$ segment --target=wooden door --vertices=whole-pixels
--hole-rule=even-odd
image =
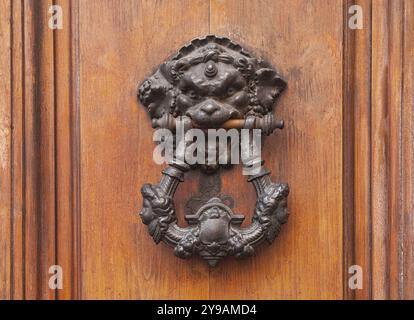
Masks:
[[[414,298],[413,213],[414,93],[414,0],[365,0],[351,1],[297,0],[285,1],[263,0],[166,0],[162,1],[112,0],[65,1],[61,0],[0,0],[0,162],[1,166],[0,263],[0,298],[7,299],[290,299]],[[179,260],[166,245],[155,245],[138,215],[142,200],[139,191],[142,183],[159,181],[161,168],[152,161],[152,131],[147,114],[136,98],[137,85],[159,64],[192,39],[207,34],[223,35],[249,48],[275,65],[289,84],[278,104],[277,116],[285,120],[285,129],[270,137],[264,145],[265,160],[274,180],[290,183],[289,220],[274,243],[260,247],[253,258],[241,261],[228,259],[211,269],[201,259]],[[233,196],[237,211],[251,218],[255,199],[254,190],[236,168],[223,175],[223,191]],[[199,173],[193,171],[180,186],[175,199],[181,216],[186,200],[198,193]],[[51,265],[62,266],[64,288],[52,291],[48,285]],[[359,264],[363,273],[362,288],[353,290],[348,287],[349,267]],[[49,29],[49,9],[52,4],[62,7],[63,29]],[[349,8],[356,3],[362,10],[363,29],[349,28]]]

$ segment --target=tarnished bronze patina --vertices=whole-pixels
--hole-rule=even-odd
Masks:
[[[272,113],[277,98],[286,87],[286,83],[272,66],[260,59],[253,57],[240,46],[225,38],[212,35],[202,38],[194,39],[191,43],[181,48],[176,55],[166,61],[147,79],[140,86],[138,96],[141,103],[147,108],[154,128],[167,128],[173,130],[178,120],[184,123],[186,128],[262,129],[262,135],[268,135],[278,128],[283,128],[283,121],[276,121]],[[187,258],[196,253],[203,257],[211,266],[215,266],[219,260],[228,255],[233,255],[238,258],[253,255],[254,247],[265,241],[271,243],[278,234],[282,225],[288,219],[287,198],[289,191],[287,184],[280,184],[271,182],[268,171],[264,168],[262,159],[250,159],[242,164],[247,167],[258,161],[262,165],[259,171],[246,179],[253,184],[257,195],[257,200],[252,223],[246,228],[241,227],[244,216],[234,214],[223,196],[217,192],[209,198],[201,197],[196,206],[187,206],[188,211],[186,216],[189,226],[185,228],[178,226],[173,199],[178,184],[184,181],[184,172],[198,167],[179,161],[171,163],[163,171],[160,183],[155,185],[146,184],[142,187],[143,205],[140,215],[150,234],[156,243],[162,241],[174,248],[175,255],[181,258]],[[206,174],[219,176],[220,165],[199,165]],[[203,193],[210,190],[199,190]]]

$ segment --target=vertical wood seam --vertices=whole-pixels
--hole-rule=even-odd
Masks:
[[[354,173],[352,162],[350,156],[350,151],[353,151],[353,133],[354,129],[352,125],[352,115],[345,110],[349,104],[349,96],[346,92],[349,84],[348,73],[350,54],[352,53],[352,59],[354,55],[354,50],[351,50],[354,43],[349,43],[354,39],[348,29],[348,8],[351,1],[344,0],[342,8],[343,12],[343,30],[342,49],[343,53],[342,58],[342,88],[343,92],[342,99],[342,132],[343,136],[342,155],[343,160],[342,173],[343,177],[342,182],[342,187],[343,205],[342,209],[343,221],[343,268],[342,272],[343,282],[343,298],[348,299],[354,299],[355,295],[348,288],[348,268],[350,264],[354,264],[355,259],[354,240],[354,205],[353,184],[352,184]],[[346,172],[349,168],[351,172]]]
[[[56,164],[55,170],[56,174],[55,186],[57,196],[56,207],[56,264],[63,268],[64,280],[64,289],[56,291],[56,299],[80,299],[81,256],[80,247],[80,179],[79,175],[80,169],[79,99],[79,84],[77,84],[79,76],[79,59],[77,55],[79,37],[78,32],[78,12],[77,1],[55,1],[53,3],[62,6],[65,31],[53,30],[55,72],[54,77],[56,106],[55,104],[56,119],[55,117],[56,127],[58,122],[65,121],[60,130],[55,130],[56,154],[55,152]],[[69,228],[68,232],[63,232],[65,225]]]
[[[399,248],[399,282],[399,299],[403,299],[404,297],[404,229],[403,199],[404,195],[403,188],[403,143],[403,116],[404,98],[405,62],[405,0],[402,0],[401,15],[402,15],[401,20],[402,25],[401,44],[402,49],[401,52],[401,80],[400,95],[401,99],[400,104],[400,124],[399,122],[400,129],[399,134],[400,138],[399,149],[400,150],[399,157],[399,190],[400,194],[399,199],[399,232],[398,236],[399,242],[398,248]]]
[[[373,247],[373,229],[372,224],[373,220],[372,203],[372,172],[371,168],[372,164],[372,138],[371,134],[372,130],[372,100],[373,66],[373,54],[372,50],[373,46],[373,4],[370,0],[370,28],[369,55],[370,70],[369,79],[369,94],[368,96],[369,102],[368,141],[369,146],[368,147],[368,159],[369,166],[368,173],[369,179],[368,183],[369,187],[369,199],[368,197],[369,205],[368,203],[369,211],[369,221],[368,225],[369,231],[369,253],[370,257],[369,264],[369,298],[372,299],[373,293],[373,265],[372,261]]]
[[[13,139],[13,130],[14,132],[13,123],[14,123],[13,110],[14,106],[13,99],[14,94],[13,89],[13,81],[14,77],[13,68],[13,16],[13,2],[14,1],[10,0],[10,14],[9,18],[10,28],[10,69],[9,67],[10,75],[10,122],[11,126],[10,135],[10,147],[9,151],[10,155],[10,206],[9,210],[10,214],[10,242],[9,240],[10,246],[9,250],[10,260],[10,281],[9,279],[10,286],[9,291],[10,299],[13,299],[14,293],[14,267],[13,269],[14,261],[14,233],[13,229],[14,223],[14,214],[13,210],[14,206],[14,184],[13,180],[14,174],[14,155],[13,150],[14,146]]]
[[[81,226],[82,213],[81,215],[81,140],[80,107],[80,21],[80,9],[79,0],[77,0],[72,2],[71,11],[71,60],[71,70],[74,81],[70,84],[75,86],[71,88],[72,92],[70,96],[72,100],[70,104],[74,106],[74,112],[70,112],[76,125],[72,125],[74,131],[71,135],[72,140],[73,138],[72,151],[73,179],[71,180],[72,188],[77,189],[71,191],[74,198],[73,204],[74,220],[74,228],[73,228],[75,244],[73,255],[74,264],[76,264],[75,272],[76,290],[75,298],[82,299],[82,247],[81,243],[82,239]],[[75,75],[73,72],[75,69]]]
[[[53,133],[54,155],[54,192],[55,194],[54,201],[54,256],[55,254],[54,261],[55,265],[59,265],[58,259],[58,255],[59,251],[58,244],[58,204],[59,197],[58,190],[58,181],[59,177],[58,170],[58,149],[57,126],[57,113],[58,109],[57,104],[57,67],[56,56],[57,52],[56,47],[56,29],[49,31],[52,32],[52,47],[53,81],[53,110],[54,108],[53,117],[54,115],[53,124]],[[58,290],[54,290],[54,300],[58,300]],[[51,4],[54,5],[56,4],[56,0],[52,0]]]
[[[405,282],[404,273],[404,236],[403,192],[404,179],[408,178],[403,176],[403,115],[404,93],[404,48],[405,26],[404,13],[405,1],[392,2],[388,0],[376,3],[375,14],[376,20],[374,39],[378,42],[371,48],[376,59],[373,63],[375,83],[371,84],[373,105],[379,107],[373,111],[373,122],[371,132],[371,176],[371,181],[373,192],[372,204],[373,208],[373,233],[374,245],[372,253],[373,268],[372,272],[373,298],[402,299]]]
[[[25,135],[24,139],[25,157],[25,162],[23,175],[25,180],[24,194],[25,200],[25,281],[26,299],[51,299],[55,293],[50,290],[47,284],[49,278],[48,269],[55,261],[55,192],[53,184],[55,180],[54,159],[54,115],[53,50],[53,40],[47,25],[47,10],[51,2],[49,0],[40,2],[30,1],[24,1],[25,9],[23,19],[25,26],[24,34],[25,66],[24,70],[25,104]]]
[[[363,151],[366,143],[369,150],[371,143],[370,133],[371,129],[371,94],[372,72],[372,6],[371,1],[344,0],[343,5],[343,99],[342,103],[343,139],[342,151],[343,155],[342,181],[343,217],[343,293],[345,299],[366,299],[371,297],[371,271],[372,267],[371,260],[371,207],[369,203],[371,198],[371,179],[370,166],[371,162],[370,151]],[[348,274],[348,268],[355,264],[363,267],[363,290],[353,290],[348,287],[348,281],[351,274]],[[348,8],[353,5],[360,5],[363,11],[363,30],[353,30],[348,27],[349,17]],[[368,72],[364,75],[364,65]],[[361,116],[365,116],[365,120]]]
[[[413,248],[414,238],[414,225],[413,221],[414,211],[414,178],[413,174],[414,160],[414,118],[413,114],[414,106],[414,66],[413,62],[414,44],[414,36],[407,30],[412,30],[414,26],[414,5],[412,1],[404,1],[404,17],[403,21],[404,25],[403,31],[404,31],[403,45],[404,50],[403,71],[403,100],[402,119],[403,123],[402,130],[402,139],[403,143],[402,154],[403,158],[402,169],[403,184],[402,191],[402,195],[403,237],[402,249],[403,263],[403,287],[402,293],[404,299],[413,299],[414,295],[414,252]]]
[[[21,0],[21,17],[22,47],[22,110],[22,177],[22,261],[22,298],[26,299],[26,240],[27,209],[26,200],[26,192],[27,188],[26,183],[27,183],[26,174],[26,154],[27,156],[26,147],[26,110],[27,112],[26,103],[26,79],[25,75],[26,67],[26,35],[25,12],[25,0]]]

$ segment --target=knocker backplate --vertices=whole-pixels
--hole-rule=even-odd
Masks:
[[[229,39],[215,36],[209,36],[202,38],[194,39],[191,43],[181,48],[176,55],[164,62],[157,70],[140,85],[138,93],[139,101],[146,107],[151,119],[153,128],[169,129],[176,140],[175,128],[178,123],[185,124],[185,131],[193,128],[208,129],[216,128],[235,129],[260,129],[263,136],[271,134],[276,128],[283,129],[283,122],[274,120],[273,111],[274,104],[281,93],[286,87],[286,83],[272,66],[261,59],[256,58]],[[199,169],[211,176],[218,175],[223,164],[190,164],[185,161],[170,160],[168,167],[162,171],[162,176],[159,184],[144,184],[141,190],[143,198],[143,206],[140,215],[150,234],[156,243],[163,241],[174,248],[175,255],[181,258],[188,258],[197,253],[213,267],[224,257],[230,255],[240,258],[253,255],[255,247],[265,241],[271,243],[280,231],[281,226],[288,219],[287,198],[289,191],[287,184],[273,183],[260,158],[252,158],[242,164],[246,168],[259,164],[258,169],[253,173],[247,175],[247,181],[253,184],[257,198],[253,217],[250,226],[240,227],[245,216],[234,214],[226,198],[215,193],[203,197],[208,188],[200,188],[199,202],[186,206],[185,216],[189,227],[178,227],[174,199],[174,194],[179,184],[184,182],[185,174],[188,170]],[[207,149],[206,154],[212,151]]]

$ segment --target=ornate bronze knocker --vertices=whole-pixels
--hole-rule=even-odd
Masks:
[[[139,89],[138,95],[139,99],[149,112],[153,128],[175,129],[178,122],[187,130],[191,128],[209,129],[213,128],[236,129],[260,129],[262,136],[268,135],[278,128],[283,129],[283,121],[276,121],[272,113],[274,103],[287,85],[275,69],[261,59],[254,58],[241,47],[228,39],[212,35],[202,38],[194,39],[191,43],[181,48],[176,55],[162,64],[155,73],[143,82]],[[163,171],[160,183],[156,185],[146,184],[142,187],[143,207],[140,213],[143,223],[147,225],[150,234],[157,244],[162,241],[173,247],[175,255],[181,258],[187,258],[197,253],[205,259],[210,266],[215,266],[219,260],[228,255],[233,255],[238,258],[253,255],[254,247],[265,241],[272,243],[279,232],[282,224],[286,223],[288,218],[287,201],[289,190],[288,185],[271,182],[268,172],[264,167],[260,157],[245,158],[242,165],[246,168],[251,168],[256,165],[259,169],[248,175],[248,181],[252,183],[256,191],[257,199],[252,223],[246,228],[241,227],[244,216],[234,214],[229,203],[218,193],[209,193],[208,197],[201,197],[195,206],[190,206],[185,217],[189,224],[188,228],[178,226],[173,198],[178,184],[184,181],[184,173],[190,169],[199,168],[209,176],[219,177],[219,169],[229,164],[190,164],[180,158],[173,159]],[[178,147],[175,132],[173,136],[174,148]],[[208,157],[211,151],[207,148],[205,152]],[[202,188],[201,192],[207,193],[207,188]],[[218,177],[213,186],[220,182]]]

